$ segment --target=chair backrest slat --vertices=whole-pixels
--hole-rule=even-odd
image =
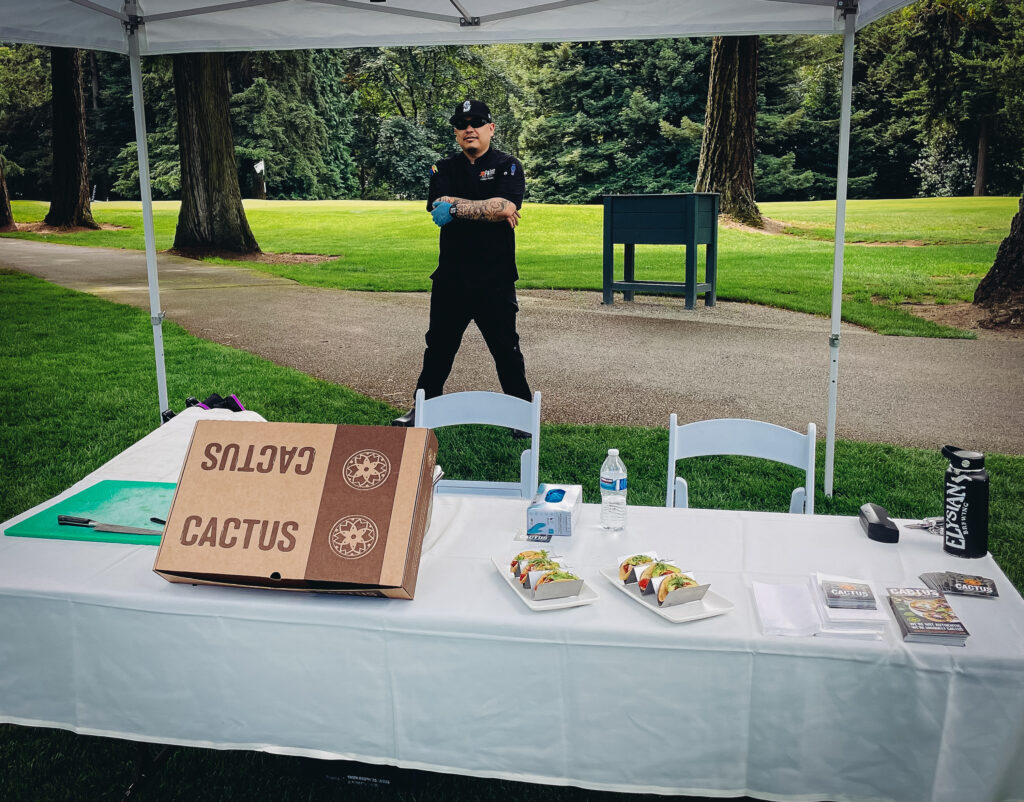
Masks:
[[[509,427],[528,431],[532,431],[532,403],[509,395],[482,391],[470,391],[442,395],[422,403],[417,400],[416,409],[416,425],[432,428],[464,424],[489,424]]]
[[[807,434],[762,421],[743,419],[716,419],[696,422],[678,426],[675,413],[670,418],[669,469],[666,500],[671,507],[674,490],[676,461],[683,458],[719,455],[731,455],[761,458],[790,465],[805,470],[806,499],[804,503],[804,512],[813,513],[813,503],[816,426],[809,423]]]
[[[540,393],[535,391],[532,402],[504,394],[484,391],[472,391],[447,394],[430,399],[424,399],[424,393],[421,389],[416,392],[415,426],[435,429],[453,425],[476,424],[494,425],[525,431],[531,435],[529,448],[523,452],[520,468],[521,476],[517,495],[524,498],[532,498],[539,483]],[[485,494],[508,493],[511,486],[507,483],[461,481],[451,487],[467,492],[477,491]],[[450,486],[443,479],[438,489]]]
[[[806,467],[806,435],[774,424],[749,419],[719,419],[696,422],[679,427],[675,459],[711,455],[734,455],[764,458],[802,468]]]

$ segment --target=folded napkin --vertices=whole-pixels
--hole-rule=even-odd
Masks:
[[[809,586],[806,582],[794,584],[781,584],[765,583],[754,581],[752,587],[758,613],[764,634],[803,637],[815,635],[822,627],[812,599]]]

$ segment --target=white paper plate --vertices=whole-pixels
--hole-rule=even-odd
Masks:
[[[538,601],[534,601],[522,590],[517,578],[508,569],[509,563],[505,561],[500,561],[496,558],[492,558],[492,563],[517,597],[533,611],[545,611],[569,608],[593,603],[601,597],[584,581],[581,592],[575,596]]]
[[[702,619],[724,614],[734,609],[733,603],[709,589],[701,600],[667,607],[659,607],[654,596],[642,596],[636,583],[626,585],[618,577],[618,568],[601,569],[601,574],[620,590],[635,601],[673,623],[680,623]]]

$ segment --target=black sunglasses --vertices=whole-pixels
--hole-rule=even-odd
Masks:
[[[472,117],[470,118],[464,118],[457,120],[454,124],[455,129],[460,130],[465,130],[467,127],[480,128],[489,123],[488,121],[481,117]]]

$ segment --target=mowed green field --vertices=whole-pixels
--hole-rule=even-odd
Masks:
[[[1017,209],[1017,199],[989,197],[851,201],[848,206],[844,284],[844,319],[884,334],[955,337],[972,335],[918,318],[899,308],[899,303],[950,303],[971,301],[976,285],[987,271]],[[307,285],[370,291],[426,291],[437,253],[437,232],[421,201],[249,201],[245,202],[248,220],[264,252],[318,254],[336,257],[323,263],[284,264],[240,262],[246,266],[280,275]],[[721,227],[719,254],[719,299],[769,305],[819,315],[829,315],[833,272],[834,202],[761,203],[763,214],[784,224],[785,234],[767,234]],[[601,289],[603,207],[525,204],[517,237],[520,288]],[[144,249],[139,202],[102,202],[92,205],[96,220],[119,229],[65,234],[18,233],[11,236],[82,245]],[[637,246],[637,279],[681,281],[683,277],[683,248],[668,246]],[[166,201],[154,203],[158,250],[171,248],[179,203]],[[48,206],[43,202],[19,201],[12,204],[18,222],[42,221]],[[621,245],[616,263],[621,272]]]

